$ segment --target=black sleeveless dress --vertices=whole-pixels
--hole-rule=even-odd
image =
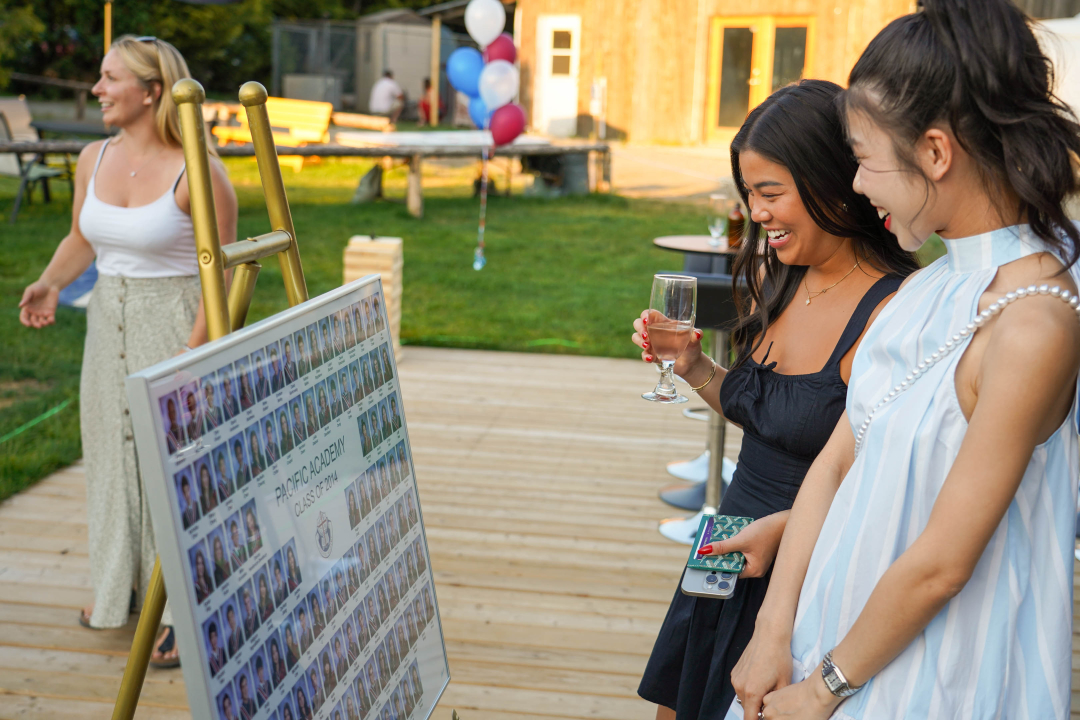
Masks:
[[[860,301],[823,370],[805,375],[783,375],[773,372],[776,362],[767,365],[768,351],[760,364],[751,358],[727,374],[720,389],[720,401],[726,417],[743,428],[743,440],[736,471],[719,507],[719,514],[759,518],[791,508],[806,472],[829,438],[844,411],[847,387],[840,375],[840,362],[862,333],[871,314],[885,297],[897,291],[903,278],[890,276],[879,279]],[[755,621],[768,587],[771,570],[762,578],[739,579],[732,597],[726,600],[688,596],[677,587],[637,693],[652,703],[675,709],[678,720],[722,720],[735,697],[730,675],[753,634]]]

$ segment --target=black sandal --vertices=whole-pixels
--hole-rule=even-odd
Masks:
[[[166,632],[164,638],[153,652],[159,653],[163,656],[175,648],[175,633],[172,626],[163,626]],[[180,666],[180,660],[178,654],[177,657],[156,659],[151,656],[149,663],[151,666],[159,669],[166,669],[175,668]]]

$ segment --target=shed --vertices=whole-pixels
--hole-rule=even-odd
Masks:
[[[362,16],[353,21],[275,21],[273,25],[272,76],[272,95],[330,102],[337,109],[347,108],[367,113],[371,88],[385,70],[392,70],[412,106],[420,99],[423,91],[423,79],[432,73],[432,21],[406,9],[391,9]],[[459,43],[459,38],[451,29],[441,28],[438,49],[441,66]],[[447,91],[444,79],[442,91]]]
[[[432,34],[432,21],[408,9],[390,9],[363,16],[357,20],[358,55],[356,65],[357,87],[357,107],[362,112],[369,112],[368,101],[371,89],[386,69],[393,71],[395,79],[402,88],[410,102],[417,102],[423,94],[423,79],[431,76]],[[444,64],[449,55],[457,46],[455,35],[448,29],[442,29],[439,47],[440,66]]]

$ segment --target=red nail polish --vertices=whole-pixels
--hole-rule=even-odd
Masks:
[[[645,357],[645,361],[650,363],[653,362],[653,356],[649,355],[646,355]]]
[[[643,345],[642,343],[643,348],[647,348],[651,346],[650,345],[647,341],[643,341]]]
[[[698,554],[706,554],[712,552],[712,545],[708,544],[698,549]]]
[[[648,321],[647,319],[642,319],[643,325],[647,325]]]
[[[642,332],[641,334],[643,339],[647,339],[648,337],[648,336],[647,332]]]

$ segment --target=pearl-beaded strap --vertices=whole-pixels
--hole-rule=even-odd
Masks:
[[[1044,284],[1039,286],[1031,285],[1006,294],[981,312],[958,333],[953,336],[916,366],[909,374],[870,410],[856,434],[855,441],[855,456],[857,457],[869,426],[876,412],[907,389],[921,376],[961,345],[962,341],[972,335],[991,318],[998,314],[1007,306],[1024,297],[1039,295],[1055,297],[1066,303],[1080,315],[1080,297],[1058,287],[1051,287]]]

